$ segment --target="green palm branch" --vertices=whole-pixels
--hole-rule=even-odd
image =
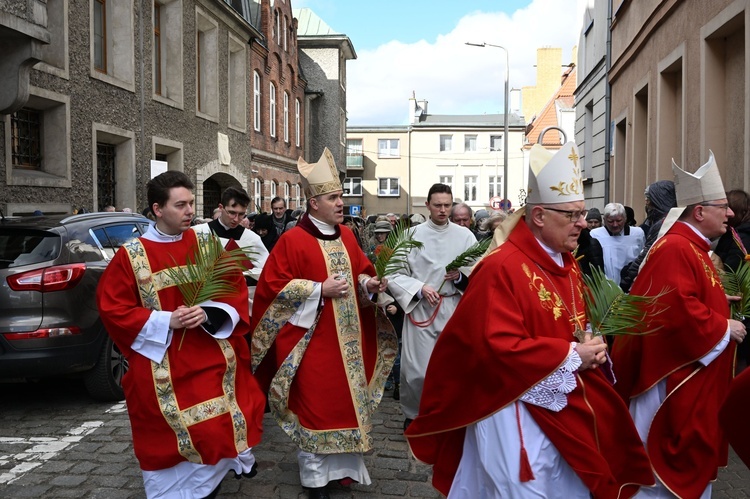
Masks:
[[[237,248],[230,250],[225,250],[218,236],[212,234],[198,234],[198,242],[193,248],[192,256],[188,255],[185,266],[175,266],[164,271],[173,280],[183,296],[183,300],[186,307],[191,307],[203,302],[233,295],[237,292],[236,283],[237,274],[245,270],[244,263],[256,253],[246,248]],[[183,333],[178,349],[180,349],[185,335],[185,329]]]
[[[605,335],[648,334],[658,330],[662,326],[649,328],[649,322],[655,316],[665,311],[669,307],[659,304],[659,300],[671,290],[666,287],[654,296],[641,296],[624,293],[616,283],[607,277],[599,267],[592,266],[592,276],[584,275],[583,277],[586,287],[584,294],[587,315],[594,336]]]
[[[378,279],[380,280],[401,270],[409,268],[406,258],[412,249],[422,249],[423,243],[413,239],[414,230],[407,227],[403,221],[399,221],[394,229],[389,234],[383,244],[382,247],[375,260],[374,265]]]
[[[742,260],[735,270],[728,268],[721,273],[721,278],[726,294],[732,296],[738,296],[742,299],[738,301],[732,302],[730,306],[733,318],[737,320],[743,320],[750,315],[750,264],[747,260]]]
[[[446,273],[472,264],[484,255],[492,242],[492,237],[480,240],[460,254],[451,262],[446,267]],[[437,291],[439,294],[446,281],[444,279]]]

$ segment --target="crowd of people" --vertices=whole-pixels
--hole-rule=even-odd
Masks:
[[[363,456],[373,448],[374,412],[387,391],[400,402],[406,436],[415,457],[433,466],[433,486],[448,498],[551,497],[709,497],[718,468],[726,464],[729,440],[744,460],[750,439],[737,423],[750,383],[733,381],[735,348],[743,348],[746,330],[742,317],[732,316],[719,272],[744,263],[750,238],[750,195],[740,190],[725,192],[713,154],[694,174],[674,164],[675,180],[656,181],[646,189],[646,219],[638,226],[633,211],[617,202],[587,210],[576,145],[572,142],[553,152],[535,144],[531,150],[526,204],[512,213],[472,208],[454,199],[450,186],[436,182],[426,193],[425,216],[388,213],[365,223],[344,215],[343,191],[332,155],[327,149],[316,163],[297,162],[307,200],[305,210],[289,210],[281,197],[272,199],[270,214],[249,214],[250,197],[240,188],[226,188],[212,220],[195,220],[193,184],[182,172],[165,172],[148,182],[148,203],[156,222],[144,236],[124,245],[109,265],[97,293],[103,323],[130,364],[123,380],[136,453],[148,497],[215,497],[227,472],[251,479],[259,470],[251,449],[261,441],[263,412],[268,411],[297,447],[300,480],[309,498],[328,498],[330,482],[371,484]],[[606,338],[595,334],[588,320],[583,276],[597,267],[627,293],[658,299],[663,311],[643,318],[643,328],[653,332]],[[191,266],[190,253],[214,234],[226,250],[245,248],[247,258],[227,282],[236,292],[188,304],[175,284],[174,273]],[[410,251],[395,273],[379,275],[374,266],[390,233],[405,229],[421,247]],[[474,267],[452,268],[451,262],[489,238],[490,248]],[[741,350],[737,371],[745,365],[746,350]]]

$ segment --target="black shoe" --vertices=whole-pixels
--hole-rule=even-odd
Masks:
[[[393,399],[397,401],[400,400],[400,384],[398,383],[397,382],[394,386],[393,394],[392,395]]]
[[[235,479],[246,478],[252,478],[257,475],[258,472],[257,467],[257,462],[255,462],[252,467],[250,471],[245,473],[239,474],[235,474]]]
[[[316,488],[307,488],[308,494],[308,499],[330,499],[329,492],[327,486]]]
[[[408,427],[412,422],[414,420],[407,418],[405,418],[404,423],[404,432],[406,431]]]

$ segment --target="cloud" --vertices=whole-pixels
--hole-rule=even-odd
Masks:
[[[370,51],[357,51],[358,58],[347,63],[347,105],[349,125],[389,125],[406,124],[409,99],[414,91],[418,100],[428,100],[430,114],[464,114],[501,113],[503,109],[503,92],[505,77],[505,53],[500,49],[489,47],[484,48],[467,46],[465,42],[485,42],[504,46],[509,50],[511,89],[536,84],[536,50],[543,47],[561,47],[563,54],[563,64],[571,62],[572,47],[577,44],[580,32],[580,16],[576,8],[570,8],[570,3],[557,0],[536,0],[510,15],[500,12],[473,12],[461,18],[451,32],[439,35],[433,44],[423,40],[409,44],[390,42]]]

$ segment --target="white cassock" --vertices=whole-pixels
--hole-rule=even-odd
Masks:
[[[625,227],[619,235],[614,236],[610,235],[605,226],[591,230],[590,235],[598,240],[602,247],[605,275],[620,285],[620,272],[624,266],[636,259],[641,251],[645,243],[645,235],[642,229],[638,227]],[[629,233],[625,234],[627,228]]]
[[[443,297],[438,309],[430,305],[426,299],[422,299],[421,289],[426,283],[436,290],[441,286],[446,272],[445,267],[458,256],[477,242],[473,233],[467,228],[451,223],[440,226],[429,220],[412,229],[414,233],[413,238],[423,243],[423,248],[411,250],[407,258],[408,268],[389,278],[388,289],[407,315],[404,321],[402,334],[400,398],[403,415],[410,420],[417,416],[427,366],[438,336],[457,307],[461,294],[452,282],[446,282],[440,293]],[[412,321],[419,323],[425,323],[424,327],[415,325]]]

